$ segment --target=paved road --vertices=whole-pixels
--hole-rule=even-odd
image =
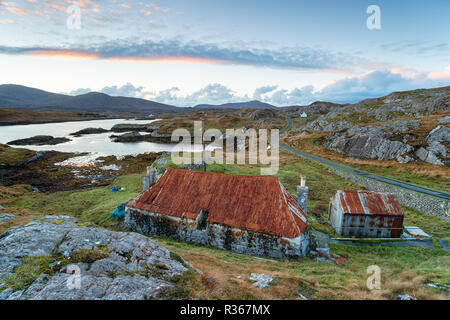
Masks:
[[[353,174],[361,176],[368,178],[391,185],[424,194],[429,195],[445,200],[450,201],[450,194],[443,192],[413,185],[408,183],[389,178],[368,173],[347,167],[333,162],[320,157],[316,156],[291,148],[280,141],[280,146],[285,149],[303,157],[316,161],[328,166]],[[291,128],[292,122],[288,116],[288,125],[279,133],[282,134]]]

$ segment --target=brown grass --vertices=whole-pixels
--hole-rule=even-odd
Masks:
[[[37,111],[8,108],[0,108],[0,122],[25,122],[48,121],[60,121],[83,120],[92,120],[99,119],[98,117],[88,116],[81,116],[76,112],[52,111]],[[127,114],[118,114],[115,116],[124,116],[122,117],[134,116],[131,114]]]

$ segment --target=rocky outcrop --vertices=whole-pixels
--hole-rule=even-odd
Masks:
[[[328,149],[335,150],[348,155],[357,157],[384,160],[394,159],[412,151],[413,147],[398,141],[393,141],[375,136],[369,135],[358,135],[346,139],[344,136],[339,136],[326,145]]]
[[[134,142],[141,141],[141,139],[142,135],[138,132],[129,132],[118,136],[116,135],[111,135],[110,138],[111,138],[113,142]]]
[[[156,126],[141,124],[115,124],[111,129],[112,132],[128,132],[132,131],[141,132],[151,132],[156,130],[160,127]]]
[[[120,135],[111,135],[110,138],[111,138],[113,142],[120,142],[124,143],[129,142],[141,142],[143,141],[161,143],[178,143],[178,141],[173,142],[170,135],[160,135],[156,133],[153,132],[149,134],[141,134],[138,132],[130,132]]]
[[[409,155],[415,148],[403,141],[393,140],[399,133],[405,133],[412,129],[417,129],[419,125],[417,121],[397,121],[393,123],[377,126],[368,126],[364,127],[354,126],[346,131],[327,135],[327,141],[324,145],[327,149],[337,151],[354,157],[384,160],[388,160],[395,159],[400,162],[405,163],[413,160]]]
[[[69,134],[73,136],[78,136],[90,134],[97,134],[102,133],[109,132],[109,130],[101,128],[87,128],[80,130],[76,132]]]
[[[136,233],[111,231],[82,225],[73,218],[65,216],[47,216],[26,225],[10,228],[0,236],[0,299],[39,299],[68,299],[72,300],[101,299],[109,300],[124,299],[143,299],[156,298],[167,290],[177,285],[171,282],[174,276],[182,276],[188,269],[185,261],[147,237]],[[36,279],[29,284],[18,288],[14,282],[14,275],[22,264],[26,262],[25,257],[41,257],[49,265],[41,266],[46,272],[36,275]],[[79,276],[78,286],[73,273]]]
[[[274,110],[270,109],[264,109],[260,110],[255,110],[251,112],[250,111],[249,118],[253,120],[257,120],[267,118],[273,118],[276,116],[276,112]]]
[[[415,153],[417,157],[423,161],[428,162],[434,164],[443,165],[445,160],[440,159],[443,158],[448,158],[450,155],[446,146],[450,141],[450,128],[443,125],[439,125],[432,130],[428,135],[426,139],[427,145],[428,146],[419,148]]]
[[[299,128],[297,132],[307,131],[311,133],[318,132],[328,132],[323,145],[329,150],[337,151],[353,157],[386,160],[394,159],[401,163],[407,163],[416,160],[420,160],[434,164],[442,165],[449,162],[449,154],[448,149],[449,141],[448,124],[450,117],[442,112],[450,110],[450,87],[400,92],[396,92],[381,98],[369,99],[353,104],[334,106],[329,107],[327,111],[318,118],[306,124],[305,128]],[[427,133],[429,123],[420,117],[435,115],[438,111],[444,115],[435,122],[439,125]],[[406,121],[405,117],[413,120]]]
[[[11,220],[15,219],[16,216],[14,214],[10,213],[0,213],[0,225],[8,222]]]
[[[14,140],[7,143],[9,145],[35,145],[39,146],[44,145],[54,145],[63,143],[71,141],[70,139],[63,137],[58,137],[56,138],[52,136],[43,135],[39,135],[30,138]]]

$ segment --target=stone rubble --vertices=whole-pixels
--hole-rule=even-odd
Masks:
[[[254,281],[253,286],[255,286],[261,289],[262,289],[269,286],[269,285],[273,280],[271,276],[270,278],[270,275],[264,273],[260,274],[256,273],[252,273],[249,278],[249,280]]]
[[[11,220],[15,219],[15,215],[11,213],[0,213],[0,224],[3,224]]]
[[[42,274],[26,288],[15,292],[10,288],[4,289],[0,294],[0,299],[40,299],[114,299],[145,299],[157,297],[161,291],[174,285],[169,281],[171,277],[184,274],[188,269],[182,259],[178,258],[174,259],[169,251],[149,238],[133,232],[115,232],[104,229],[80,226],[77,220],[71,217],[63,216],[47,216],[22,226],[13,227],[0,235],[0,288],[5,286],[2,282],[14,273],[16,268],[22,264],[22,258],[35,255],[68,257],[82,249],[98,250],[102,249],[109,255],[92,263],[76,262],[58,269],[59,263],[53,263],[50,267],[55,271],[53,275]],[[81,289],[70,289],[67,285],[71,275],[68,271],[68,266],[76,265],[81,272]],[[153,274],[150,270],[156,270]]]

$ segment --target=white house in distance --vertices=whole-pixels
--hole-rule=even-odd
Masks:
[[[303,118],[307,118],[307,115],[304,111],[300,113],[300,117]]]

